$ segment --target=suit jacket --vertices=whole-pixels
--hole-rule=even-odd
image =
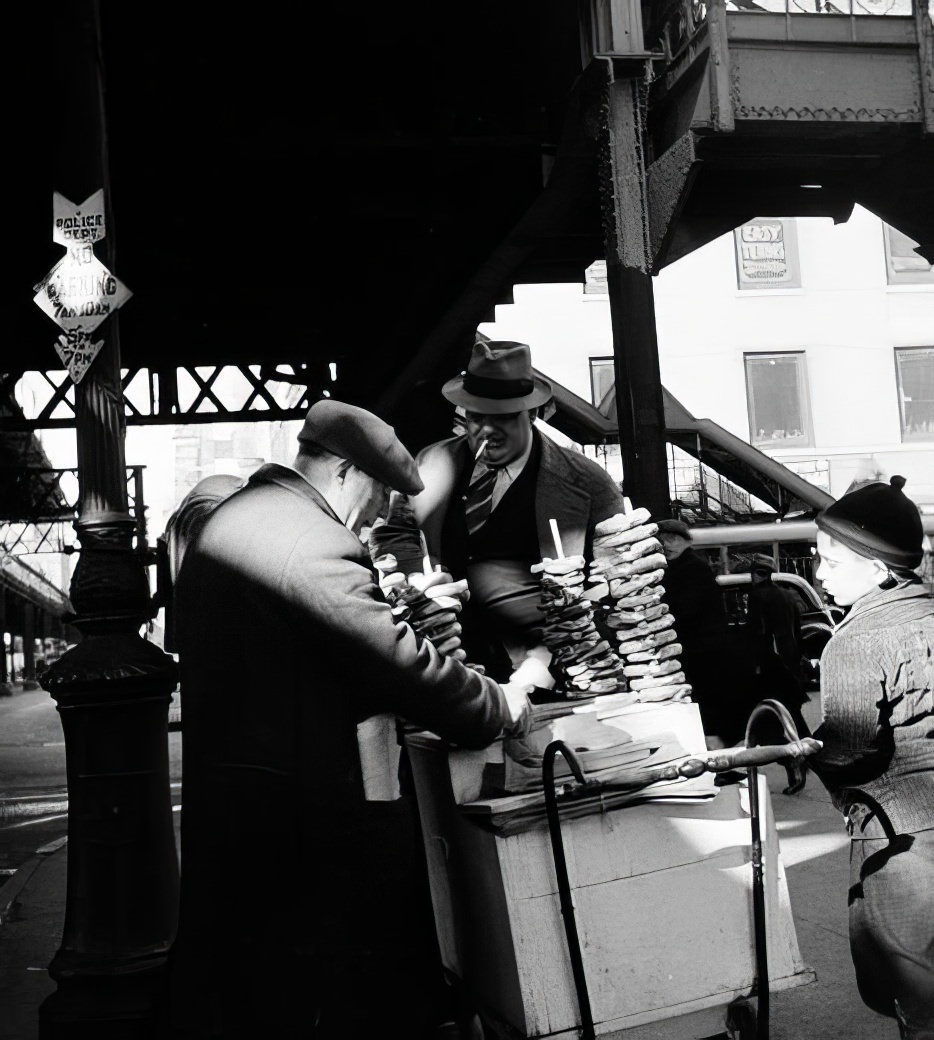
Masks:
[[[549,521],[556,519],[565,556],[584,555],[588,560],[592,559],[593,530],[596,523],[624,510],[622,493],[614,481],[595,463],[576,452],[561,447],[535,430],[541,446],[541,458],[536,488],[536,522],[540,556],[555,558],[557,554]],[[416,517],[424,533],[433,562],[445,562],[441,533],[446,512],[450,505],[452,492],[473,462],[465,437],[459,436],[427,446],[417,457],[418,469],[426,489],[412,499]]]
[[[412,961],[405,942],[404,897],[416,854],[407,806],[364,801],[355,724],[371,715],[390,711],[465,747],[485,747],[500,733],[506,712],[502,692],[492,681],[443,656],[405,624],[396,625],[373,575],[365,546],[338,519],[322,496],[295,470],[268,464],[213,512],[187,551],[177,584],[177,635],[182,679],[184,782],[182,891],[179,936],[172,953],[174,1004],[184,1021],[220,1011],[231,1036],[256,1036],[275,1025],[278,1035],[295,1035],[296,1022],[313,1020],[315,1001],[350,1000],[341,1015],[367,1011],[351,991],[380,964],[378,984]],[[266,861],[273,868],[251,906],[244,907],[241,865]],[[251,1022],[251,1006],[280,1019]],[[371,1002],[389,1015],[391,994]]]

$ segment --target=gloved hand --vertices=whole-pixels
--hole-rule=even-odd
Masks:
[[[370,528],[367,544],[373,562],[385,555],[393,555],[400,564],[399,569],[404,573],[411,571],[420,565],[424,554],[423,541],[408,496],[400,492],[393,491],[390,496],[389,505],[386,517],[377,519]]]
[[[380,585],[392,609],[394,618],[407,623],[417,632],[432,643],[440,653],[462,662],[466,656],[460,645],[461,626],[457,621],[457,613],[463,608],[459,593],[466,593],[466,582],[452,582],[449,573],[438,571],[428,575],[413,573],[410,577],[416,581],[411,583],[397,568],[396,558],[390,553],[375,558],[374,565],[379,575]]]

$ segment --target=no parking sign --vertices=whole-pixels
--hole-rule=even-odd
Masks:
[[[64,331],[55,342],[55,348],[73,381],[79,383],[103,345],[103,340],[93,341],[92,334],[102,322],[126,302],[133,293],[94,255],[94,244],[106,236],[104,194],[101,188],[78,206],[57,192],[53,194],[53,241],[66,247],[66,253],[35,288],[34,302]]]

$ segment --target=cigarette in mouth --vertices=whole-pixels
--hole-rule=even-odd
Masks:
[[[485,439],[481,444],[475,455],[475,462],[478,461],[486,449],[488,441]]]

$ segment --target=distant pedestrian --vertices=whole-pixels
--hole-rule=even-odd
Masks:
[[[809,761],[846,819],[850,836],[849,925],[851,950],[861,997],[870,1008],[897,1019],[902,1040],[934,1039],[934,599],[914,572],[921,562],[923,533],[917,506],[903,494],[904,478],[895,476],[888,485],[874,482],[845,495],[817,516],[818,578],[837,604],[849,610],[824,650],[821,662],[821,725],[814,735],[825,743],[821,752]]]
[[[793,594],[774,583],[771,579],[777,568],[773,558],[762,554],[753,556],[750,568],[751,585],[748,593],[746,627],[753,663],[755,700],[776,699],[787,708],[801,737],[808,735],[809,731],[801,708],[808,698],[805,690],[804,659],[799,608]]]
[[[245,479],[231,474],[211,474],[198,481],[183,498],[168,520],[163,534],[157,539],[157,574],[160,603],[164,610],[164,650],[175,652],[175,622],[174,589],[185,552],[216,507],[245,484]]]
[[[745,705],[746,692],[740,678],[722,594],[714,573],[706,562],[692,547],[690,527],[679,519],[665,519],[658,522],[658,533],[668,564],[664,580],[664,601],[669,605],[678,639],[683,649],[680,657],[685,677],[692,687],[692,699],[698,704],[709,749],[733,746],[743,739],[748,711]]]

